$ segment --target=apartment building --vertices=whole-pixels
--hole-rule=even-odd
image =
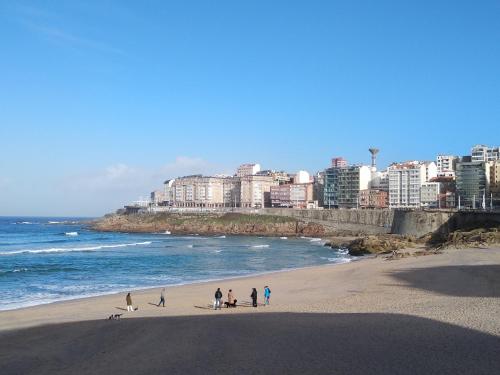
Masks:
[[[246,163],[248,164],[243,164],[238,167],[236,174],[237,177],[243,177],[257,174],[261,169],[261,168],[260,164],[250,163]]]
[[[164,205],[169,206],[171,206],[173,203],[173,189],[172,187],[175,180],[176,179],[169,179],[171,180],[166,180],[164,183]]]
[[[416,208],[421,206],[421,188],[424,183],[437,176],[437,165],[433,162],[408,161],[403,163],[395,163],[388,167],[389,175],[389,208]]]
[[[339,208],[355,208],[359,206],[359,194],[361,190],[367,189],[370,187],[371,175],[371,169],[367,166],[349,166],[347,167],[333,167],[325,170],[324,197],[324,206],[330,208],[338,207]]]
[[[459,200],[461,207],[474,208],[480,208],[483,202],[483,198],[489,197],[490,191],[489,193],[491,173],[490,169],[491,167],[490,162],[482,161],[472,161],[470,162],[461,162],[457,163],[456,176],[456,187],[457,199]]]
[[[495,160],[497,161],[491,162],[490,169],[490,197],[493,201],[492,206],[496,208],[500,207],[500,160]]]
[[[389,203],[388,192],[384,190],[374,189],[371,188],[369,189],[360,190],[359,201],[359,208],[387,208]]]
[[[314,194],[313,183],[294,183],[292,184],[285,184],[271,187],[270,194],[272,207],[279,207],[298,208],[302,209],[307,208],[315,208],[318,206],[317,201],[314,200]]]
[[[219,208],[229,206],[231,205],[231,201],[225,200],[224,182],[226,178],[218,177],[214,177],[198,175],[179,177],[174,180],[171,187],[172,195],[172,205],[176,207],[209,208]]]
[[[437,176],[448,177],[455,177],[456,162],[460,159],[456,156],[450,155],[438,155],[436,159],[437,171]]]
[[[438,208],[440,205],[440,194],[441,184],[438,182],[426,182],[421,185],[420,192],[420,199],[421,207]]]
[[[306,171],[298,171],[295,175],[293,180],[295,184],[303,184],[312,182],[312,180],[310,174]]]
[[[223,189],[223,197],[224,207],[240,207],[241,203],[241,179],[238,177],[222,177]]]
[[[471,150],[471,162],[483,162],[500,160],[500,147],[490,147],[486,145],[475,145]]]
[[[257,208],[270,207],[271,201],[270,191],[272,186],[277,186],[278,182],[271,176],[249,175],[241,177],[241,190],[240,201],[241,207],[250,208]]]
[[[344,168],[348,166],[348,164],[347,160],[342,157],[335,157],[331,159],[331,167],[334,168]]]

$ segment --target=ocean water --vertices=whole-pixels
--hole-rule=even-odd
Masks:
[[[187,235],[108,233],[98,232],[88,229],[83,220],[78,218],[0,217],[0,311],[89,296],[94,296],[143,288],[165,286],[228,278],[317,265],[348,262],[352,258],[344,251],[324,247],[321,238],[278,238],[239,236],[219,236]]]

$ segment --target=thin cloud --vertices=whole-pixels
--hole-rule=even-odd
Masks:
[[[157,168],[143,168],[132,166],[122,163],[113,164],[99,170],[76,175],[68,176],[63,183],[64,188],[75,191],[94,193],[112,193],[118,191],[128,191],[135,194],[139,193],[146,194],[153,190],[160,188],[165,180],[185,175],[200,174],[209,175],[217,173],[221,173],[222,169],[215,164],[209,162],[201,158],[181,156],[174,159],[175,160]]]
[[[125,55],[124,51],[106,43],[97,40],[84,37],[71,32],[64,28],[52,25],[56,23],[60,23],[64,22],[64,18],[58,14],[42,9],[36,7],[23,5],[15,7],[15,11],[18,15],[18,19],[19,23],[35,34],[41,36],[50,41],[77,49],[88,49],[110,54]]]
[[[80,48],[91,49],[102,52],[121,55],[126,53],[122,50],[104,43],[89,39],[78,36],[59,28],[53,27],[34,25],[36,24],[29,24],[29,28],[33,30],[52,41],[65,44],[75,48]]]

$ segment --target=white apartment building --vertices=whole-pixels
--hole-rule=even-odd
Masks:
[[[486,145],[475,145],[471,150],[471,162],[484,162],[500,160],[500,147],[490,147]]]
[[[172,187],[175,180],[176,179],[169,179],[171,180],[166,180],[164,183],[164,203],[169,206],[171,205],[174,199],[173,198],[173,189]]]
[[[307,171],[303,171],[301,170],[302,171],[298,171],[294,178],[294,183],[297,184],[303,184],[312,182],[311,176],[310,175]]]
[[[243,177],[257,174],[261,169],[261,168],[260,164],[246,163],[248,164],[243,164],[238,167],[236,174],[237,177]]]
[[[434,162],[430,162],[408,161],[410,162],[392,164],[389,168],[389,208],[416,208],[421,206],[421,188],[423,184],[427,182],[432,178],[437,176],[437,167]]]
[[[437,155],[436,161],[437,169],[437,175],[440,177],[455,177],[456,164],[459,158],[457,156],[449,155]]]

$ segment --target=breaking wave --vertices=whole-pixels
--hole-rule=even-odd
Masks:
[[[103,249],[112,248],[118,248],[131,246],[148,245],[152,243],[151,241],[144,241],[146,242],[131,243],[125,244],[105,245],[91,246],[87,247],[67,248],[60,248],[38,249],[29,249],[19,250],[7,252],[0,252],[0,255],[6,255],[27,254],[50,253],[59,253],[76,252],[95,251]]]

